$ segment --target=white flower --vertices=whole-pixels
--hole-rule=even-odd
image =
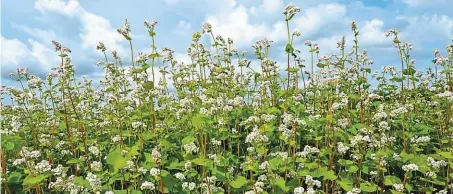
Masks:
[[[394,184],[393,185],[394,189],[399,192],[403,192],[404,190],[404,186],[405,185],[396,183]]]
[[[293,4],[288,4],[285,8],[283,14],[288,15],[292,15],[296,13],[296,12],[300,12],[300,9]]]
[[[436,161],[436,160],[431,157],[428,157],[427,160],[427,165],[432,167],[436,169],[440,169],[440,168],[448,165],[448,163],[443,160]]]
[[[120,141],[121,137],[119,135],[115,135],[117,136],[112,137],[112,142],[115,143]]]
[[[212,145],[216,146],[220,146],[221,145],[221,141],[219,141],[214,138],[212,138],[211,141]]]
[[[95,191],[99,191],[101,188],[101,181],[96,175],[91,173],[92,172],[89,172],[86,177],[86,179],[89,183],[93,189]]]
[[[179,172],[175,174],[175,177],[180,180],[185,180],[185,175]]]
[[[361,193],[361,189],[357,188],[354,188],[350,191],[346,193],[349,194],[360,194]]]
[[[319,153],[320,150],[318,148],[309,146],[310,145],[307,145],[303,148],[305,149],[301,152],[297,152],[296,155],[296,156],[300,157],[304,157],[304,158],[308,156],[309,154],[318,153]]]
[[[156,176],[160,175],[160,169],[154,168],[153,167],[150,171],[150,173],[152,176]]]
[[[448,194],[448,192],[445,188],[444,190],[440,190],[440,191],[436,193],[438,194]]]
[[[187,182],[184,182],[182,185],[183,190],[187,190],[190,191],[194,190],[196,186],[194,182],[189,182],[191,183]]]
[[[94,172],[98,172],[102,171],[102,163],[98,161],[94,161],[91,163],[91,167]]]
[[[304,194],[304,188],[302,187],[296,187],[294,190],[294,194]]]
[[[126,162],[126,166],[124,167],[125,169],[133,171],[135,168],[135,163],[133,161],[129,160]]]
[[[416,171],[418,170],[418,166],[414,164],[407,164],[409,165],[404,165],[403,164],[402,169],[407,172],[410,171]]]
[[[193,142],[188,144],[183,145],[184,150],[188,153],[196,153],[200,150],[199,149]]]
[[[245,143],[257,144],[260,143],[267,143],[269,139],[268,138],[266,135],[262,135],[258,130],[258,128],[259,127],[255,126],[252,131],[246,137]]]
[[[62,165],[61,164],[57,164],[59,165],[55,168],[51,170],[54,174],[56,176],[60,176],[64,177],[66,176],[66,172],[64,172],[64,169]]]
[[[345,154],[350,148],[347,146],[343,146],[345,145],[341,142],[338,142],[337,145],[337,149],[340,154]]]
[[[143,174],[145,174],[149,171],[143,167],[139,167],[138,169],[138,173],[139,172]]]
[[[25,158],[19,158],[21,159],[16,159],[13,161],[13,165],[15,166],[25,163],[26,159],[25,161]]]
[[[161,155],[158,149],[156,148],[155,147],[152,151],[152,158],[155,163],[159,164],[161,160]]]
[[[205,33],[210,33],[212,30],[212,25],[208,23],[204,23],[202,27],[202,32]]]
[[[213,160],[214,163],[218,165],[220,163],[220,159],[218,158],[216,154],[208,154],[209,159]]]
[[[136,122],[132,122],[132,128],[137,129],[141,127],[144,127],[146,125],[144,123],[137,121]]]
[[[90,152],[91,153],[96,156],[99,156],[100,152],[98,148],[95,146],[90,146],[88,149]]]
[[[426,176],[430,178],[437,176],[436,175],[436,173],[431,171],[429,171],[425,173],[425,177]]]
[[[46,160],[42,160],[42,161],[36,164],[35,169],[38,173],[42,173],[46,172],[51,171],[51,167],[50,163]]]
[[[400,157],[399,154],[395,153],[394,154],[393,152],[393,156],[392,156],[394,160],[398,161],[402,159]]]
[[[141,190],[154,190],[155,188],[155,187],[154,183],[146,181],[142,183],[140,187]]]
[[[317,180],[313,179],[313,177],[309,175],[306,175],[305,184],[306,184],[310,187],[316,186],[316,187],[320,188],[321,186],[321,182]]]
[[[259,169],[262,170],[266,170],[268,168],[269,164],[267,161],[265,161],[259,165]]]
[[[430,142],[431,138],[429,136],[425,136],[417,137],[419,136],[415,136],[411,138],[411,142],[415,144],[426,143]]]
[[[267,180],[267,176],[264,174],[263,174],[259,176],[257,180],[260,181],[266,181]]]

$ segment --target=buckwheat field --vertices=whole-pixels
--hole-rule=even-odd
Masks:
[[[2,86],[2,100],[1,115],[1,193],[55,193],[138,194],[179,193],[196,194],[241,193],[245,194],[278,193],[310,194],[321,193],[437,193],[442,194],[453,193],[453,76],[453,42],[446,42],[446,48],[432,51],[432,63],[425,69],[417,69],[411,54],[412,44],[400,39],[398,29],[389,29],[386,34],[401,62],[396,66],[385,66],[378,71],[372,71],[373,62],[358,40],[361,35],[355,22],[351,22],[352,41],[344,37],[338,41],[336,54],[320,57],[318,44],[307,40],[304,45],[292,44],[303,33],[291,28],[292,19],[301,9],[289,3],[283,11],[283,18],[286,25],[287,44],[283,51],[286,61],[277,63],[269,57],[273,41],[266,39],[255,41],[253,54],[237,51],[233,40],[219,35],[210,23],[205,23],[200,31],[193,33],[192,41],[187,50],[191,63],[178,62],[172,50],[154,43],[160,36],[154,32],[159,26],[158,21],[144,22],[143,30],[147,30],[151,47],[148,53],[136,52],[133,47],[134,41],[128,20],[117,30],[130,45],[128,62],[100,41],[96,49],[105,56],[96,63],[104,69],[103,79],[98,83],[76,77],[70,49],[53,40],[55,55],[61,62],[43,79],[24,67],[9,75],[17,80],[19,87]],[[259,61],[258,68],[251,68],[252,60]],[[202,38],[208,38],[211,42],[205,43]],[[305,52],[311,57],[300,57]]]

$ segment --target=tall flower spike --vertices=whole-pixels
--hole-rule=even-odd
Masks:
[[[53,39],[52,43],[54,46],[56,51],[60,51],[61,49],[61,44],[58,42],[54,40]]]
[[[300,9],[293,4],[288,4],[285,8],[283,14],[288,15],[295,14],[296,12],[300,12]]]
[[[292,19],[297,12],[300,12],[300,9],[293,4],[288,4],[285,8],[283,12],[283,13],[286,17],[286,19],[284,20],[288,21]]]
[[[354,20],[351,25],[351,27],[352,31],[356,31],[357,29],[357,25]]]
[[[395,29],[390,29],[384,34],[388,37],[394,35],[395,36],[400,32]]]
[[[152,23],[149,23],[149,22],[145,20],[144,23],[145,26],[149,29],[154,29],[155,27],[158,23],[156,20],[153,20]]]
[[[212,32],[212,25],[211,24],[206,22],[206,23],[203,24],[202,29],[202,33],[208,33]]]
[[[124,25],[124,29],[128,32],[132,31],[130,29],[130,24],[128,20],[126,19],[125,18]]]
[[[101,42],[99,42],[99,44],[97,46],[97,50],[101,50],[103,52],[107,51],[106,50],[106,49],[105,45]]]

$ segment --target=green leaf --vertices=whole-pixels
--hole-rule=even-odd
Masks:
[[[109,153],[107,156],[107,164],[111,165],[112,168],[114,173],[117,173],[118,170],[123,168],[126,166],[126,162],[127,162],[126,158],[121,155],[121,150],[119,149],[115,149],[114,151]]]
[[[200,158],[196,158],[192,160],[193,163],[198,165],[203,166],[207,165],[208,161],[207,159]]]
[[[75,185],[84,187],[89,188],[91,188],[91,186],[88,181],[89,180],[87,180],[82,177],[75,177],[74,181]]]
[[[75,159],[71,159],[66,162],[66,164],[78,164],[84,161],[82,160],[84,159],[77,158]]]
[[[185,137],[182,141],[182,145],[184,145],[189,144],[196,141],[196,138],[195,138],[191,136],[189,136]]]
[[[285,52],[288,53],[293,53],[294,49],[291,44],[287,44],[285,48]]]
[[[351,191],[353,188],[353,181],[351,179],[347,178],[342,178],[342,179],[337,181],[337,182],[341,187],[343,189],[346,191]]]
[[[348,169],[348,172],[354,173],[358,171],[359,169],[359,167],[355,165],[351,165]]]
[[[34,175],[29,175],[26,177],[25,178],[22,184],[22,185],[27,186],[32,186],[41,182],[47,179],[48,176],[49,178],[49,175],[47,174],[41,174],[36,176]]]
[[[13,171],[15,172],[11,172],[7,177],[8,177],[8,183],[11,184],[16,184],[20,183],[20,179],[22,178],[22,174],[18,172]]]
[[[174,186],[178,183],[178,179],[174,178],[176,177],[170,176],[166,176],[162,178],[164,185],[165,192],[167,192],[168,190],[168,192],[172,190]]]
[[[280,178],[276,180],[274,184],[279,188],[284,191],[286,192],[290,189],[287,187],[286,188],[286,183],[284,179],[282,178]]]
[[[367,181],[368,182],[364,182],[360,184],[360,189],[363,191],[370,192],[374,192],[378,190],[378,186],[376,184],[372,183],[371,183]]]
[[[13,150],[15,146],[14,147],[14,143],[10,142],[6,142],[3,146],[5,149],[5,150],[9,151]]]
[[[411,184],[407,183],[406,183],[405,187],[410,193],[412,191],[413,187]]]
[[[396,183],[401,183],[401,179],[395,176],[385,176],[384,179],[384,183],[386,186],[390,186]]]
[[[453,154],[450,152],[440,152],[439,154],[443,157],[447,159],[453,159]]]
[[[237,189],[240,188],[248,183],[248,181],[245,177],[241,176],[237,176],[235,179],[235,180],[232,181],[230,185],[232,185],[230,186]]]
[[[269,108],[265,111],[269,114],[278,114],[276,115],[281,114],[281,112],[277,107],[271,107]]]
[[[279,169],[279,167],[282,163],[283,165],[283,161],[278,157],[274,158],[273,157],[270,161],[269,159],[269,165],[270,169],[275,170]]]
[[[326,172],[323,174],[324,179],[323,177],[323,179],[328,180],[336,180],[338,178],[335,174],[334,171],[330,170]]]
[[[131,147],[128,153],[128,156],[136,156],[140,154],[139,152],[140,148],[140,147],[139,145],[135,145]]]
[[[207,118],[208,120],[208,117],[202,114],[198,114],[194,116],[191,121],[192,125],[196,127],[201,127],[204,123],[205,125]]]
[[[147,57],[151,59],[158,58],[162,57],[163,56],[158,53],[153,53],[155,54],[151,54]]]

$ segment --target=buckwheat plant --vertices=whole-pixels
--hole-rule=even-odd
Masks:
[[[187,64],[176,60],[173,49],[156,45],[158,23],[145,21],[144,25],[150,37],[150,51],[134,53],[132,33],[128,19],[118,31],[129,43],[131,61],[123,61],[122,56],[102,43],[96,49],[104,55],[96,64],[104,69],[104,76],[98,83],[76,76],[76,68],[71,59],[71,50],[54,41],[55,56],[61,62],[45,77],[38,77],[22,67],[10,74],[20,87],[2,86],[1,149],[1,193],[125,193],[129,194],[186,193],[194,194],[209,193],[294,193],[298,194],[327,193],[453,193],[453,111],[453,41],[444,52],[437,48],[433,53],[433,64],[425,70],[417,70],[415,60],[411,59],[411,44],[401,39],[397,30],[391,29],[385,34],[392,38],[396,48],[395,55],[401,59],[401,67],[387,66],[372,73],[374,62],[370,59],[366,50],[360,47],[358,25],[352,21],[352,44],[348,46],[345,35],[337,42],[337,52],[321,57],[319,45],[308,40],[301,46],[296,40],[303,32],[290,29],[291,20],[301,9],[291,4],[284,9],[283,14],[287,29],[287,42],[284,51],[287,60],[283,65],[269,58],[273,40],[265,39],[259,40],[252,46],[256,60],[235,49],[234,40],[222,36],[208,23],[203,24],[201,31],[194,33],[187,53],[191,60]],[[307,52],[309,57],[305,60],[301,52]],[[204,38],[210,39],[210,44],[204,44]]]

